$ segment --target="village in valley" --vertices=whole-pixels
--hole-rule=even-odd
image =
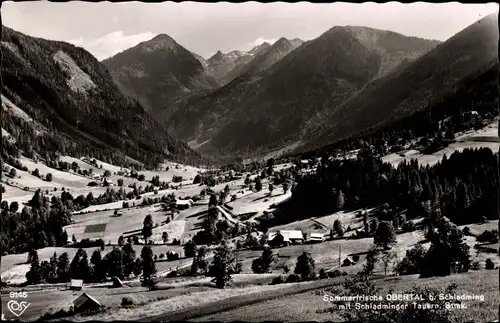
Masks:
[[[362,271],[376,278],[376,284],[382,286],[389,280],[406,288],[411,282],[435,285],[435,278],[420,279],[415,264],[430,246],[429,227],[425,211],[393,209],[388,204],[367,208],[345,208],[346,199],[341,191],[330,197],[331,213],[322,216],[311,206],[311,214],[298,214],[283,206],[291,201],[302,175],[312,176],[334,160],[354,160],[359,150],[328,158],[292,159],[281,163],[271,158],[265,161],[222,168],[201,168],[173,163],[164,163],[158,171],[138,171],[113,165],[91,158],[77,158],[62,156],[57,164],[49,166],[43,161],[20,156],[21,170],[6,164],[2,177],[4,192],[1,209],[27,212],[49,203],[63,204],[71,220],[62,227],[65,242],[54,244],[46,234],[41,242],[45,247],[14,253],[3,251],[1,277],[4,291],[27,291],[30,304],[23,315],[27,320],[43,316],[47,319],[100,320],[174,317],[182,320],[193,317],[227,319],[232,311],[241,312],[236,317],[245,319],[253,305],[244,306],[262,298],[261,305],[280,297],[303,299],[302,295],[339,285],[342,281]],[[498,244],[497,232],[498,220],[483,220],[456,228],[462,232],[470,257],[467,270],[459,260],[449,264],[447,282],[483,281],[478,291],[490,296],[484,303],[471,305],[478,312],[495,303],[493,291],[486,286],[495,279],[499,261],[495,254]],[[477,144],[473,137],[494,135],[496,124],[483,131],[462,134],[462,148]],[[439,151],[431,155],[422,155],[424,163],[439,164],[444,154]],[[401,153],[385,156],[383,161],[396,166],[405,162]],[[319,294],[314,294],[318,299],[313,317],[327,319]],[[220,277],[216,267],[227,266]],[[491,149],[498,150],[497,144],[485,142]],[[472,287],[465,284],[463,291]]]

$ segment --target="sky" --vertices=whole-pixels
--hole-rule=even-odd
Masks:
[[[225,53],[235,49],[247,50],[266,41],[271,43],[282,37],[309,40],[317,37],[334,26],[364,26],[397,32],[405,35],[444,41],[469,25],[491,13],[498,12],[498,4],[463,4],[456,2],[437,4],[419,2],[411,4],[392,2],[382,4],[370,3],[358,4],[342,3],[318,4],[306,2],[292,3],[266,3],[250,2],[233,4],[225,2],[211,3],[181,2],[145,3],[137,2],[113,3],[107,2],[93,3],[74,1],[63,3],[41,1],[25,2],[3,2],[1,12],[4,25],[31,36],[69,42],[86,49],[100,60],[104,59],[162,33],[169,35],[188,50],[207,58],[220,50]]]

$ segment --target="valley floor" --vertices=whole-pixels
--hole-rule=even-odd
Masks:
[[[127,185],[147,186],[153,176],[159,175],[161,181],[171,181],[174,176],[183,176],[182,186],[143,194],[140,199],[128,201],[130,206],[124,209],[122,201],[93,206],[72,215],[73,223],[65,227],[70,238],[73,234],[77,240],[102,238],[105,242],[104,254],[116,247],[119,236],[141,231],[145,215],[151,215],[156,226],[153,230],[153,253],[159,255],[168,251],[179,253],[181,259],[174,261],[156,261],[160,289],[153,292],[141,287],[137,278],[127,281],[123,288],[111,289],[102,285],[86,285],[84,291],[97,298],[105,307],[105,312],[91,317],[76,316],[70,319],[77,321],[92,319],[99,320],[127,319],[134,320],[182,320],[194,318],[198,321],[229,320],[257,321],[268,320],[299,321],[303,320],[336,321],[341,319],[337,313],[321,313],[329,305],[321,299],[325,289],[330,288],[345,278],[331,279],[292,284],[268,285],[273,278],[283,274],[285,267],[293,271],[298,256],[309,251],[314,259],[317,271],[339,269],[349,274],[357,273],[364,263],[366,253],[373,244],[373,238],[354,238],[354,231],[363,227],[362,219],[356,216],[359,210],[335,213],[272,227],[267,231],[300,230],[307,234],[315,232],[326,234],[327,238],[323,243],[296,245],[273,249],[279,260],[271,274],[252,274],[251,262],[261,255],[262,250],[242,250],[236,252],[236,260],[242,264],[242,273],[235,276],[235,285],[225,290],[215,289],[209,278],[165,278],[172,270],[190,267],[193,258],[184,258],[183,244],[193,237],[201,228],[201,223],[208,210],[208,198],[203,198],[188,209],[180,211],[169,223],[165,223],[168,215],[159,204],[140,206],[144,198],[157,197],[174,193],[176,197],[191,197],[199,195],[204,186],[192,183],[195,176],[205,170],[176,164],[165,164],[159,172],[145,172],[146,182],[116,174],[126,169],[98,161],[98,168],[84,160],[65,156],[64,161],[77,164],[84,169],[92,169],[93,174],[103,175],[108,169],[115,184],[121,178],[124,182],[123,190],[131,190]],[[457,282],[460,291],[485,295],[485,302],[471,304],[468,311],[455,310],[454,314],[459,320],[473,318],[483,321],[494,319],[498,308],[498,270],[483,270],[441,278],[418,279],[414,276],[383,277],[383,267],[378,263],[375,268],[376,282],[385,293],[393,284],[396,291],[403,291],[413,283],[441,287],[453,282]],[[63,187],[74,196],[91,192],[97,197],[109,188],[86,186],[95,179],[71,171],[65,172],[51,168],[22,156],[20,160],[29,172],[19,171],[16,179],[2,175],[2,182],[6,186],[5,201],[25,203],[31,199],[36,188],[47,190],[49,196],[60,196]],[[216,192],[220,192],[227,184],[236,199],[219,208],[221,216],[232,222],[248,225],[292,196],[289,190],[285,193],[281,185],[277,185],[271,193],[267,179],[262,180],[262,191],[249,190],[244,183],[245,173],[242,178],[211,187]],[[472,147],[488,147],[495,152],[499,150],[497,135],[497,124],[479,131],[457,135],[456,143],[432,155],[422,155],[414,150],[389,155],[383,159],[395,165],[404,160],[417,158],[419,162],[432,164],[454,151]],[[24,315],[24,319],[34,319],[44,313],[68,307],[81,292],[69,291],[66,284],[27,286],[29,306]],[[3,282],[15,284],[24,282],[30,265],[26,264],[27,253],[2,256],[1,277]],[[394,249],[399,260],[403,258],[407,250],[424,240],[423,231],[398,234]],[[483,267],[486,259],[491,258],[497,267],[500,261],[495,253],[475,250],[475,237],[466,237],[473,261],[479,261]],[[48,247],[37,251],[40,261],[47,260],[55,253],[67,252],[71,260],[78,248]],[[476,236],[486,230],[498,229],[498,221],[488,221],[487,223],[467,225]],[[344,237],[330,240],[328,233],[338,218],[346,231]],[[357,254],[361,259],[352,266],[339,268],[339,261]],[[31,174],[36,167],[42,175],[51,173],[54,179],[50,183]],[[134,305],[129,308],[121,307],[123,297],[130,297]],[[12,287],[2,290],[3,305],[9,296],[6,292],[17,289]],[[288,163],[275,166],[275,172],[293,166]],[[162,240],[162,232],[167,232],[169,237],[166,245]],[[143,246],[133,245],[138,256]],[[179,239],[182,245],[172,245],[173,239]],[[95,248],[84,248],[89,256]],[[114,216],[114,209],[123,214],[119,217]],[[498,250],[498,243],[488,247]],[[252,173],[250,179],[256,177],[258,173]]]

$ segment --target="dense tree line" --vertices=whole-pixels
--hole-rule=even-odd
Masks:
[[[103,256],[100,249],[94,250],[89,258],[86,251],[82,248],[78,249],[71,262],[66,252],[58,256],[55,252],[49,261],[40,262],[36,250],[29,250],[28,263],[32,264],[26,276],[28,284],[35,284],[44,282],[49,283],[59,283],[68,282],[72,279],[82,279],[85,283],[96,282],[102,282],[110,278],[116,277],[121,279],[128,278],[132,276],[139,276],[142,272],[143,283],[149,286],[156,271],[152,251],[149,246],[143,246],[140,257],[136,257],[136,253],[130,241],[120,248],[116,247],[111,251]]]
[[[7,253],[21,253],[34,248],[35,249],[51,246],[63,246],[67,244],[68,238],[66,234],[63,230],[63,227],[71,223],[71,212],[83,209],[92,205],[97,205],[104,204],[135,197],[131,191],[128,195],[122,188],[116,191],[109,187],[104,193],[97,197],[93,196],[92,192],[74,198],[70,192],[65,191],[61,192],[60,197],[54,195],[50,200],[40,189],[36,191],[31,201],[24,207],[20,211],[20,205],[16,202],[9,203],[6,201],[2,201],[1,208],[2,252]],[[146,204],[156,202],[170,203],[172,197],[164,196],[162,198],[150,199],[145,199]]]
[[[467,149],[461,152],[455,152],[433,166],[423,166],[414,161],[400,163],[397,168],[388,163],[383,163],[381,159],[368,155],[362,155],[355,159],[345,160],[328,160],[324,157],[318,166],[315,174],[298,177],[298,184],[293,191],[291,200],[276,212],[277,217],[264,223],[265,227],[275,223],[288,222],[334,212],[339,209],[338,201],[339,193],[343,195],[343,208],[348,209],[375,207],[385,204],[390,205],[384,216],[391,218],[397,215],[396,209],[407,210],[407,221],[422,216],[428,217],[436,213],[445,216],[457,224],[474,223],[497,218],[497,199],[498,179],[497,172],[498,166],[497,155],[487,148]]]
[[[31,250],[51,246],[58,247],[66,245],[68,241],[67,233],[62,228],[71,223],[71,213],[69,208],[65,206],[60,198],[55,198],[52,204],[49,200],[41,191],[37,190],[33,197],[20,213],[17,212],[19,207],[15,202],[10,205],[4,200],[1,205],[1,248],[3,253],[22,253]]]

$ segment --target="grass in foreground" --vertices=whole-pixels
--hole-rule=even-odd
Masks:
[[[498,270],[482,270],[480,271],[454,275],[446,277],[436,277],[425,279],[419,279],[414,276],[389,277],[376,281],[376,285],[381,288],[380,294],[385,295],[392,287],[396,293],[408,290],[415,284],[425,287],[432,287],[443,290],[451,283],[456,283],[458,287],[455,294],[484,295],[485,302],[473,301],[467,302],[468,309],[452,309],[452,315],[457,322],[490,322],[498,318],[498,309],[500,302],[498,295]],[[327,313],[323,311],[331,306],[328,302],[323,301],[323,296],[326,291],[324,288],[305,293],[282,297],[252,305],[242,307],[227,311],[201,317],[194,320],[199,322],[206,321],[250,321],[254,322],[271,320],[276,321],[344,321],[337,312]]]

